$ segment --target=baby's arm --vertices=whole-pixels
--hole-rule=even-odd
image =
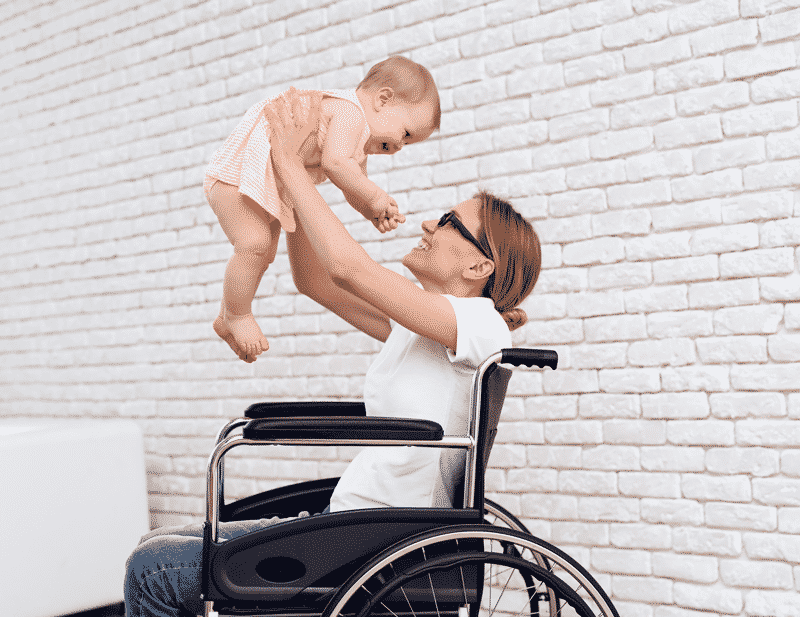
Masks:
[[[383,232],[397,227],[397,223],[405,221],[392,198],[366,177],[366,166],[359,166],[353,157],[364,128],[364,119],[353,104],[342,99],[328,98],[322,101],[323,111],[331,115],[331,119],[321,157],[321,166],[333,183],[342,190],[349,204]]]

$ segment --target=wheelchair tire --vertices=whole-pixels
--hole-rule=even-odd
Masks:
[[[426,617],[430,615],[468,617],[550,617],[572,615],[583,617],[620,617],[609,598],[588,572],[564,552],[533,536],[518,531],[483,525],[456,525],[415,535],[391,547],[368,562],[347,581],[334,596],[323,613],[323,617]]]

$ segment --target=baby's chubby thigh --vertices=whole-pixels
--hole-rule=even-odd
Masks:
[[[266,258],[266,264],[274,262],[281,228],[280,222],[250,197],[241,193],[236,186],[217,181],[209,191],[208,200],[228,239],[233,246],[236,253]]]

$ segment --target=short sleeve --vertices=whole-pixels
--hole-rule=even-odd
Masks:
[[[511,334],[503,318],[496,310],[490,298],[463,298],[445,294],[444,297],[448,299],[453,307],[456,316],[457,328],[457,334],[456,353],[447,348],[447,356],[453,364],[463,363],[473,370],[490,355],[504,348],[511,347]]]

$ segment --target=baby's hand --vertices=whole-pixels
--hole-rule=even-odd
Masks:
[[[399,212],[399,208],[395,200],[383,191],[380,191],[377,197],[370,202],[369,207],[372,213],[372,221],[374,226],[382,233],[396,229],[398,225],[405,222],[405,217]]]

